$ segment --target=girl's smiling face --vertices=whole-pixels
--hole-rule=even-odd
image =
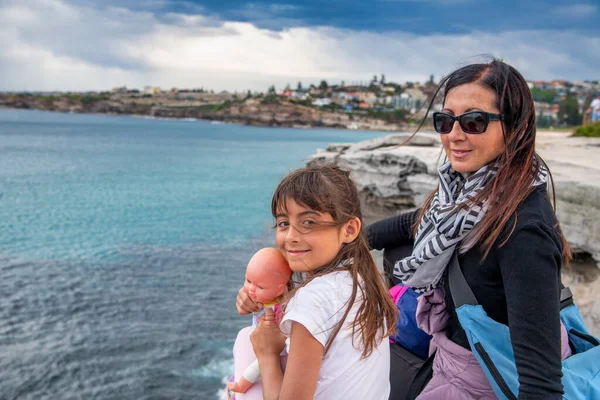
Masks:
[[[290,268],[296,272],[309,272],[324,266],[333,261],[344,243],[349,243],[355,239],[360,230],[360,220],[356,218],[352,219],[342,226],[336,226],[335,222],[329,213],[321,213],[297,203],[291,199],[287,199],[285,210],[280,210],[276,216],[276,243],[289,264]]]
[[[468,134],[463,131],[459,123],[455,121],[452,130],[447,134],[440,135],[445,152],[454,170],[461,173],[475,172],[495,159],[504,151],[505,144],[502,129],[502,121],[491,121],[488,125],[486,131],[480,134]],[[493,91],[476,83],[468,83],[455,87],[449,91],[445,98],[443,112],[457,116],[474,110],[500,114],[496,104],[496,96]]]

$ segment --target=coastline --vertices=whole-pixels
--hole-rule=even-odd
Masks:
[[[91,101],[65,96],[44,97],[20,94],[16,95],[0,93],[0,107],[15,109],[26,109],[67,113],[117,115],[125,115],[143,118],[186,120],[202,120],[264,127],[307,128],[325,128],[393,132],[409,130],[416,125],[405,122],[392,123],[360,114],[333,112],[283,101],[261,101],[253,99],[222,104],[206,104],[193,106],[172,104],[140,103],[106,99]]]

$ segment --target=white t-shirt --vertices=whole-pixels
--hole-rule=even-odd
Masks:
[[[353,346],[351,324],[355,317],[361,302],[359,288],[356,300],[345,322],[322,361],[314,399],[328,400],[332,399],[361,400],[387,400],[389,396],[390,351],[388,338],[384,338],[367,358],[361,359],[362,352],[360,338],[355,338],[356,347]],[[286,345],[289,354],[291,326],[293,321],[300,323],[325,347],[333,328],[342,318],[352,291],[352,277],[348,271],[339,271],[315,278],[305,286],[299,289],[288,303],[280,327],[281,331],[287,336]]]
[[[590,107],[595,111],[600,111],[600,99],[597,98],[591,101]]]

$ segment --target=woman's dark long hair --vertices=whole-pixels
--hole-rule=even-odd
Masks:
[[[485,199],[496,199],[489,202],[489,207],[484,217],[473,230],[474,240],[480,244],[485,252],[484,259],[502,233],[509,221],[513,218],[510,232],[500,244],[504,244],[514,229],[517,221],[515,211],[534,189],[533,184],[542,166],[548,167],[544,160],[535,152],[536,120],[533,97],[525,79],[516,69],[500,60],[494,58],[490,63],[473,64],[465,66],[451,73],[441,81],[427,108],[426,114],[416,131],[422,127],[433,105],[438,93],[443,92],[443,101],[452,89],[464,84],[475,83],[492,91],[496,96],[496,105],[503,117],[501,122],[505,146],[505,150],[497,159],[499,168],[495,177],[490,184],[485,187],[472,202],[478,204]],[[563,260],[567,265],[571,258],[571,250],[565,237],[559,229],[563,246]],[[427,198],[414,228],[415,234],[420,220],[429,206],[436,191]],[[554,184],[551,174],[549,173],[554,209],[556,206]]]
[[[334,339],[341,329],[358,296],[362,299],[355,318],[351,323],[353,336],[359,338],[363,357],[370,355],[383,337],[390,336],[395,331],[397,308],[393,302],[371,255],[366,236],[366,229],[362,221],[360,202],[355,184],[350,177],[350,173],[330,163],[298,169],[292,172],[283,179],[277,187],[272,199],[272,212],[274,219],[281,211],[286,212],[286,202],[291,200],[312,210],[331,215],[333,221],[313,229],[330,228],[341,229],[350,219],[357,218],[361,221],[361,229],[355,240],[350,243],[343,244],[337,256],[330,262],[311,272],[311,276],[302,285],[306,285],[311,279],[344,269],[350,272],[353,282],[352,293],[342,318],[333,328],[324,350],[326,354]],[[288,227],[300,231],[300,227]],[[353,262],[346,263],[349,259]]]

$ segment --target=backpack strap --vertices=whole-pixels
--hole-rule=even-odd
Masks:
[[[468,284],[460,267],[458,259],[458,252],[455,250],[452,256],[448,269],[448,275],[450,291],[455,307],[458,308],[465,304],[474,305],[478,305],[476,298]],[[569,288],[564,286],[561,281],[560,304],[560,310],[574,304],[572,292]]]
[[[574,304],[573,297],[571,290],[567,287],[566,287],[561,283],[560,304],[560,310],[562,310],[567,307]]]
[[[456,249],[452,255],[448,269],[448,275],[450,291],[455,307],[458,308],[464,304],[473,305],[478,305],[476,298],[468,284],[461,270],[458,258],[458,252]]]

